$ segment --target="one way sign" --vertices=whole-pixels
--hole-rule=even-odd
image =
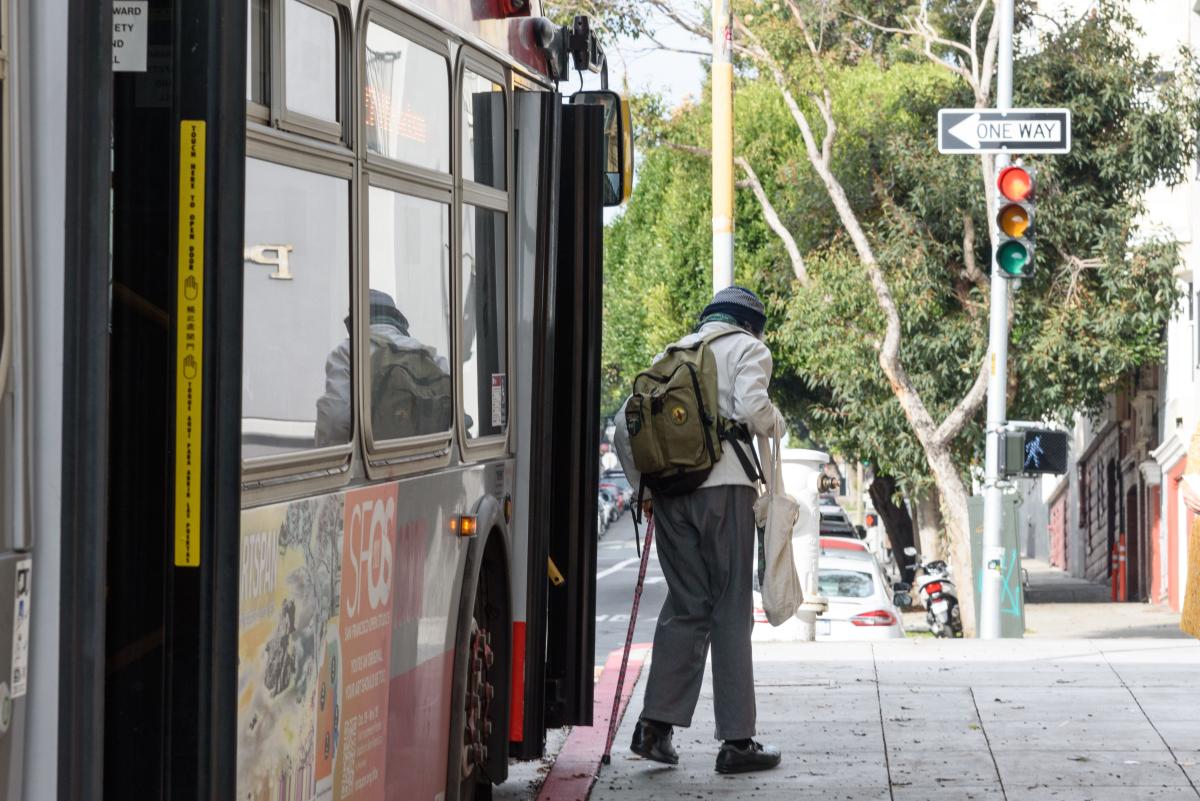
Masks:
[[[1009,109],[1004,111],[983,109],[940,109],[938,116],[938,148],[940,152],[952,154],[1007,153],[1036,153],[1043,154],[1066,153],[1070,151],[1071,138],[1070,111],[1066,109]]]

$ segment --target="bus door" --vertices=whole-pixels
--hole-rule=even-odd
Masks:
[[[562,105],[557,257],[554,268],[552,363],[552,395],[546,412],[553,421],[544,443],[550,470],[541,495],[549,505],[549,556],[562,580],[549,585],[546,661],[545,723],[547,727],[592,723],[595,634],[596,509],[599,466],[599,395],[602,310],[602,261],[604,157],[603,112],[596,106]]]
[[[146,3],[72,3],[73,18],[86,8],[103,10],[72,25],[71,97],[86,116],[67,123],[82,131],[66,171],[92,178],[68,205],[68,220],[77,206],[84,219],[68,228],[65,398],[83,407],[63,416],[87,426],[86,441],[64,427],[64,485],[60,774],[60,799],[232,799],[236,756],[236,669],[239,544],[243,185],[246,91],[246,0],[150,0]],[[145,49],[119,71],[114,63],[114,24],[138,32]]]

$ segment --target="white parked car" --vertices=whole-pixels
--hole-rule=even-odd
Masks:
[[[818,640],[878,640],[904,637],[901,614],[892,601],[891,591],[874,556],[865,550],[830,550],[823,547],[819,557],[818,580],[820,594],[828,600],[828,610],[816,619],[816,635]],[[771,627],[762,611],[760,593],[755,594],[755,625],[752,638],[757,641],[800,640],[801,623],[795,617],[778,627]]]

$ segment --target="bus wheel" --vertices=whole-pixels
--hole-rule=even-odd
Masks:
[[[492,647],[492,634],[487,625],[487,590],[489,582],[480,580],[476,593],[468,647],[468,656],[460,778],[459,801],[485,801],[491,798],[491,782],[483,771],[489,757],[488,746],[493,730],[495,687],[493,680],[495,657]]]

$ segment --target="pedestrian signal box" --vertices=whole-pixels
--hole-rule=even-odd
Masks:
[[[1001,473],[1007,478],[1048,474],[1064,474],[1068,472],[1068,432],[1043,428],[1025,428],[1018,430],[1006,430],[1003,434],[1003,446],[1001,450]]]
[[[997,223],[998,235],[996,251],[996,262],[1003,277],[1012,278],[1025,278],[1032,275],[1034,243],[1033,231],[1034,179],[1032,171],[1022,166],[1010,166],[1001,170],[997,178]]]

